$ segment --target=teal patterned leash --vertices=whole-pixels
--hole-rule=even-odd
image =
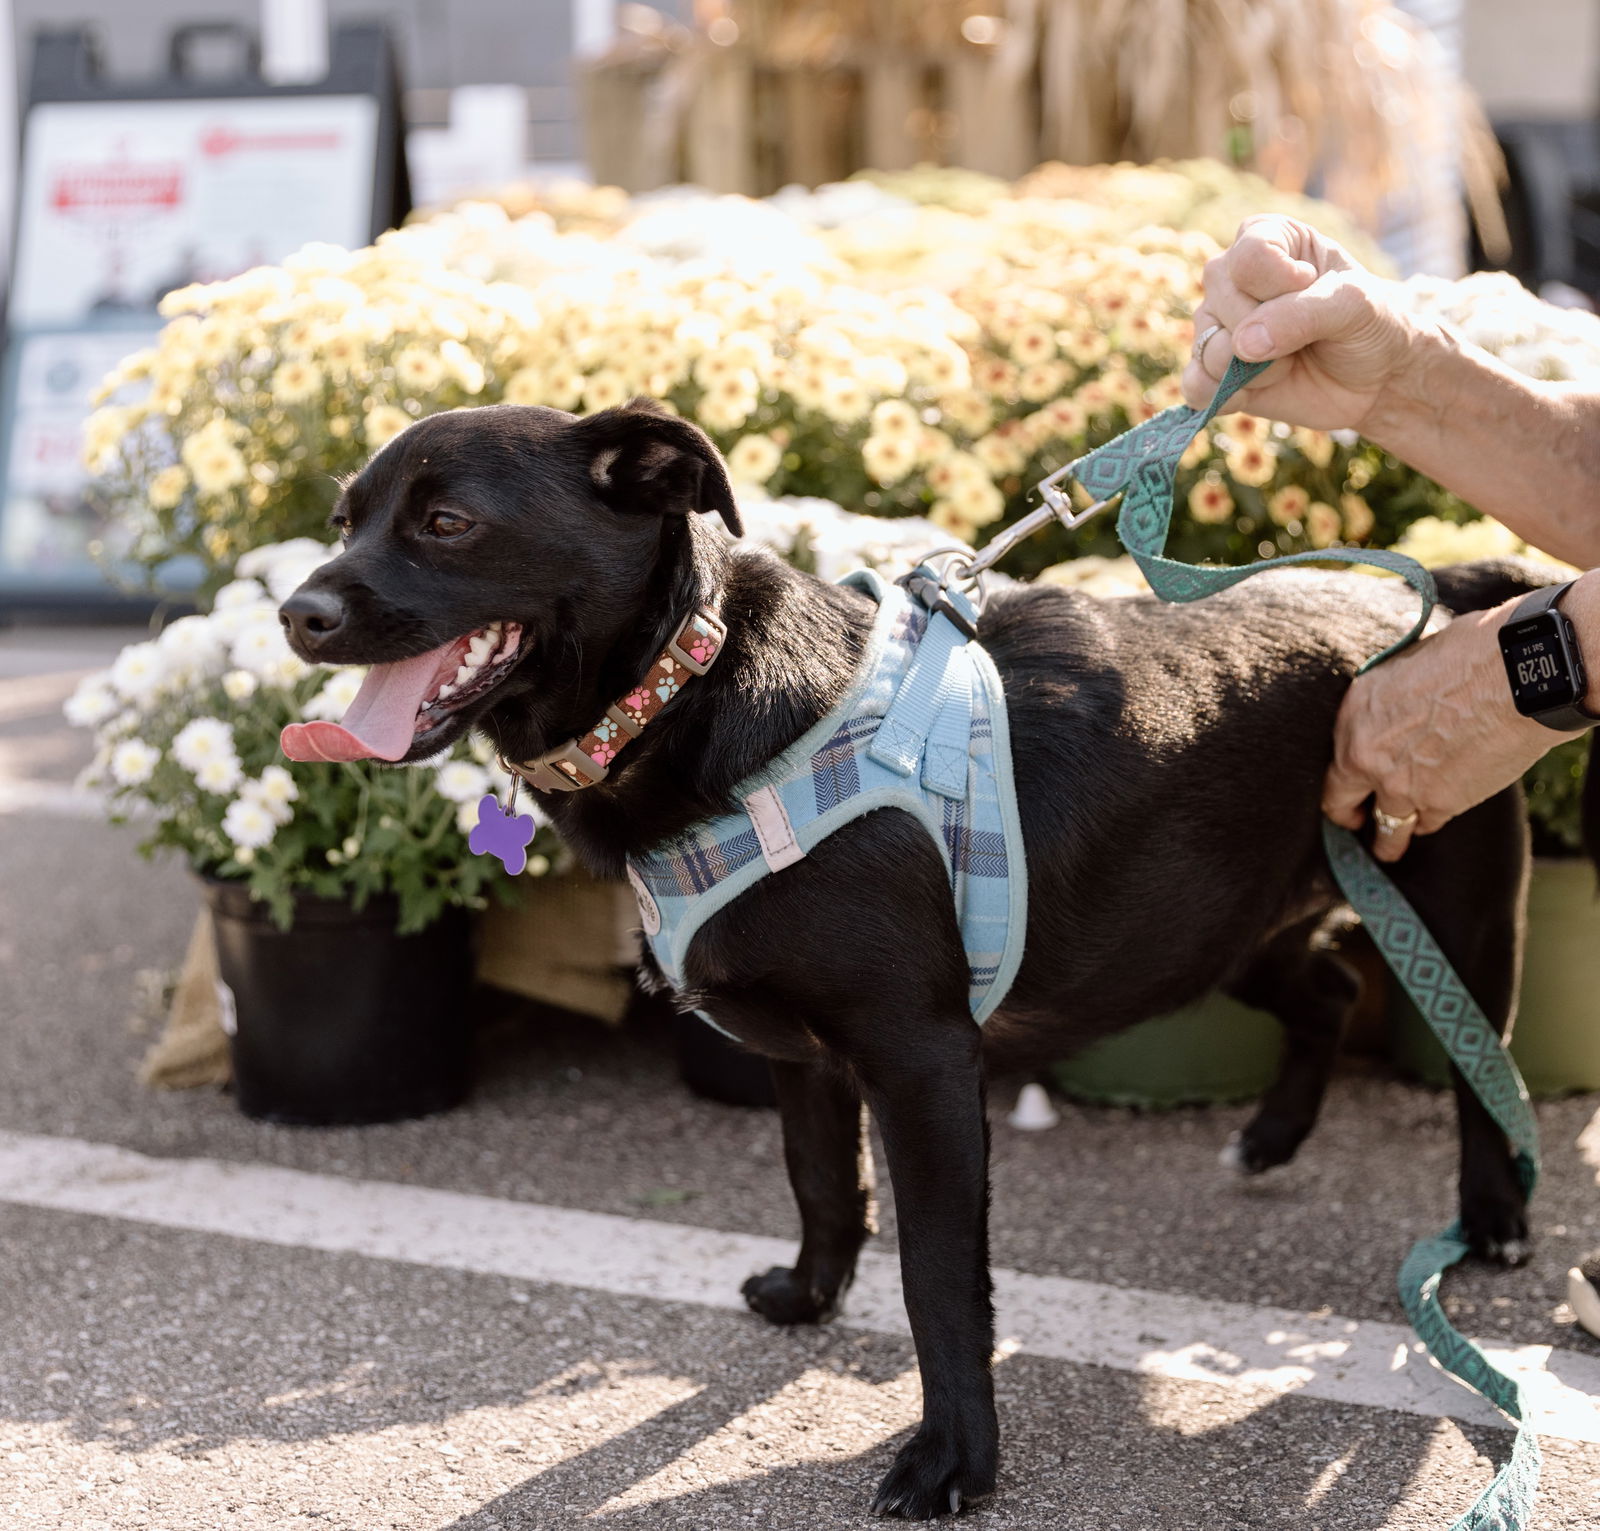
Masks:
[[[1432,574],[1412,559],[1390,551],[1338,548],[1281,556],[1242,567],[1192,566],[1165,556],[1179,459],[1199,431],[1210,423],[1230,397],[1264,368],[1235,361],[1204,412],[1181,406],[1163,412],[1071,464],[1051,480],[1074,479],[1099,503],[1124,495],[1116,530],[1159,598],[1182,603],[1202,598],[1269,569],[1300,563],[1350,562],[1384,567],[1402,576],[1421,597],[1421,613],[1410,632],[1367,662],[1365,670],[1403,649],[1420,635],[1438,598]],[[1530,1197],[1538,1177],[1537,1127],[1523,1080],[1500,1039],[1413,908],[1351,832],[1324,820],[1322,837],[1333,874],[1387,962],[1458,1069],[1512,1144],[1523,1189]],[[1399,1292],[1413,1327],[1438,1364],[1490,1401],[1519,1426],[1509,1461],[1451,1531],[1519,1531],[1529,1523],[1539,1473],[1540,1445],[1525,1421],[1523,1391],[1448,1322],[1437,1299],[1443,1272],[1469,1253],[1458,1221],[1435,1237],[1415,1243],[1398,1276]]]

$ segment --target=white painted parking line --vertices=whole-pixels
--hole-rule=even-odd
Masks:
[[[75,818],[102,818],[109,812],[108,800],[103,793],[66,784],[26,779],[0,780],[0,814],[13,813]]]
[[[292,1247],[351,1254],[597,1290],[618,1295],[742,1310],[738,1287],[749,1273],[793,1259],[789,1241],[389,1183],[353,1180],[255,1164],[156,1158],[83,1140],[0,1133],[0,1201],[135,1221]],[[1005,1348],[1032,1355],[1272,1395],[1286,1394],[1504,1426],[1502,1416],[1432,1366],[1408,1328],[1004,1270],[996,1272],[997,1331]],[[1491,1360],[1523,1381],[1540,1434],[1600,1443],[1600,1359],[1554,1347],[1484,1345]],[[896,1262],[885,1254],[867,1254],[842,1322],[853,1328],[905,1334]]]

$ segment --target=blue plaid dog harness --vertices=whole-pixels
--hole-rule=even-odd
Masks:
[[[683,988],[685,955],[696,932],[708,918],[763,877],[793,864],[841,826],[877,809],[900,809],[920,821],[939,849],[949,874],[970,975],[969,1004],[980,1024],[1001,1004],[1021,963],[1026,923],[1027,889],[1024,849],[1016,801],[1005,703],[999,677],[987,652],[970,637],[976,616],[963,596],[951,590],[930,610],[872,571],[857,571],[840,582],[871,596],[879,607],[859,670],[845,699],[768,766],[735,790],[741,807],[629,859],[628,870],[654,958],[671,983]],[[928,588],[934,579],[925,568],[911,579],[912,589]]]

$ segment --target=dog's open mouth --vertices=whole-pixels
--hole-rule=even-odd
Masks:
[[[435,731],[453,714],[483,697],[510,673],[520,655],[522,630],[516,622],[497,622],[414,658],[372,666],[341,722],[319,720],[290,724],[281,731],[280,745],[285,755],[296,761],[346,762],[364,759],[401,760],[418,739]]]

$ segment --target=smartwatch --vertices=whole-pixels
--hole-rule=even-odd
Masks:
[[[1516,710],[1552,729],[1565,732],[1588,728],[1600,721],[1600,716],[1582,705],[1589,685],[1574,626],[1558,605],[1573,581],[1542,588],[1523,599],[1502,625],[1497,636]]]

